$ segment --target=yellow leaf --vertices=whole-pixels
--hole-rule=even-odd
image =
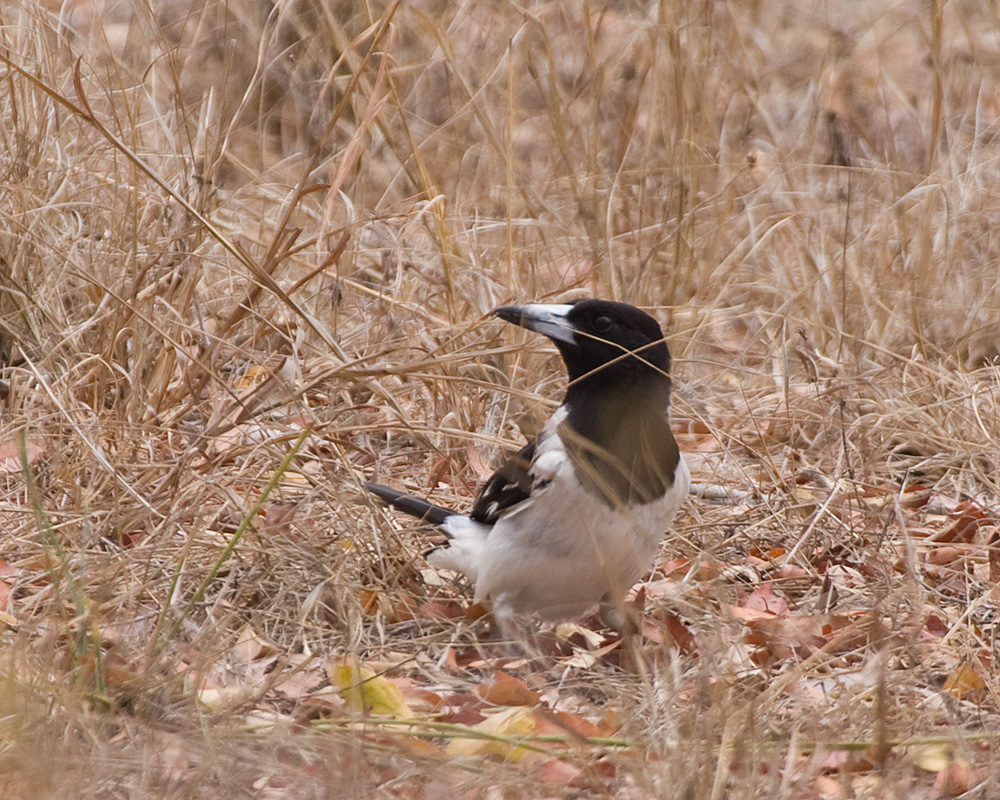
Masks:
[[[512,741],[533,733],[535,726],[535,715],[529,707],[520,706],[502,709],[489,715],[486,719],[470,728],[475,733],[468,737],[453,738],[446,749],[449,756],[496,756],[506,760],[517,761],[541,755]],[[477,738],[476,734],[503,738]]]
[[[950,743],[931,743],[919,745],[909,749],[910,759],[916,766],[928,772],[939,772],[955,764],[968,767],[968,762],[955,752],[954,745]]]
[[[328,667],[328,677],[337,688],[350,707],[361,712],[367,711],[373,714],[402,718],[409,718],[413,716],[399,687],[383,676],[378,675],[371,669],[358,663],[356,659],[348,657],[339,660]]]

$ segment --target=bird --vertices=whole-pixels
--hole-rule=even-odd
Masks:
[[[538,435],[497,470],[482,487],[468,515],[375,482],[366,482],[363,487],[394,509],[440,527],[449,541],[426,556],[432,566],[463,574],[474,587],[475,601],[487,601],[503,634],[516,638],[524,617],[553,622],[578,619],[597,606],[602,622],[621,631],[629,624],[625,608],[626,593],[650,567],[673,518],[690,490],[690,474],[670,427],[671,356],[660,326],[653,317],[632,305],[600,299],[584,299],[569,303],[510,305],[493,309],[492,316],[546,336],[558,348],[569,378],[563,401]]]

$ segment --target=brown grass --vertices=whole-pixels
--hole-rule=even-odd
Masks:
[[[24,2],[0,9],[0,582],[5,600],[0,665],[0,779],[5,797],[491,797],[604,795],[695,798],[996,796],[998,704],[993,593],[986,546],[998,508],[1000,284],[999,11],[989,3],[787,2],[638,4],[350,3]],[[589,744],[566,761],[614,765],[565,784],[537,765],[443,755],[450,736],[428,729],[426,750],[394,729],[364,728],[321,679],[346,654],[440,696],[469,694],[498,657],[478,623],[427,616],[425,602],[456,606],[457,590],[425,569],[426,530],[394,523],[359,494],[357,480],[374,475],[462,506],[498,459],[537,429],[560,392],[561,374],[549,347],[485,317],[495,304],[581,295],[609,296],[650,308],[669,330],[678,386],[675,412],[697,481],[733,490],[726,503],[693,496],[662,559],[691,559],[687,575],[651,574],[646,608],[694,633],[697,649],[660,647],[653,670],[638,676],[557,659],[522,674],[551,708],[622,720],[614,743]],[[732,613],[762,584],[780,593],[793,626],[826,615],[849,622],[834,632],[745,630]],[[961,500],[987,515],[954,563],[927,537],[953,524]],[[447,667],[448,648],[474,661],[463,670]],[[965,664],[979,681],[955,688]]]

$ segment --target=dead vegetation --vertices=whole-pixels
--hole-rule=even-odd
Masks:
[[[0,11],[0,640],[0,771],[4,797],[561,797],[810,798],[992,796],[997,794],[997,493],[1000,303],[997,121],[1000,78],[1000,15],[991,3],[745,3],[607,4],[154,2],[150,4],[11,2]],[[648,670],[622,674],[614,637],[590,619],[542,636],[544,658],[513,663],[458,587],[423,564],[429,533],[370,506],[356,483],[372,475],[463,506],[502,455],[536,430],[560,393],[559,365],[544,345],[484,317],[498,303],[580,295],[608,296],[648,307],[666,324],[675,358],[677,432],[700,486],[634,601],[645,609]]]

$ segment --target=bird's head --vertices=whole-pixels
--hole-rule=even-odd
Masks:
[[[541,304],[499,307],[492,313],[504,320],[544,335],[553,341],[559,350],[568,370],[571,386],[582,382],[619,385],[640,380],[658,382],[657,375],[669,386],[670,354],[659,324],[650,316],[636,307],[622,303],[593,299],[586,299],[567,304]]]

